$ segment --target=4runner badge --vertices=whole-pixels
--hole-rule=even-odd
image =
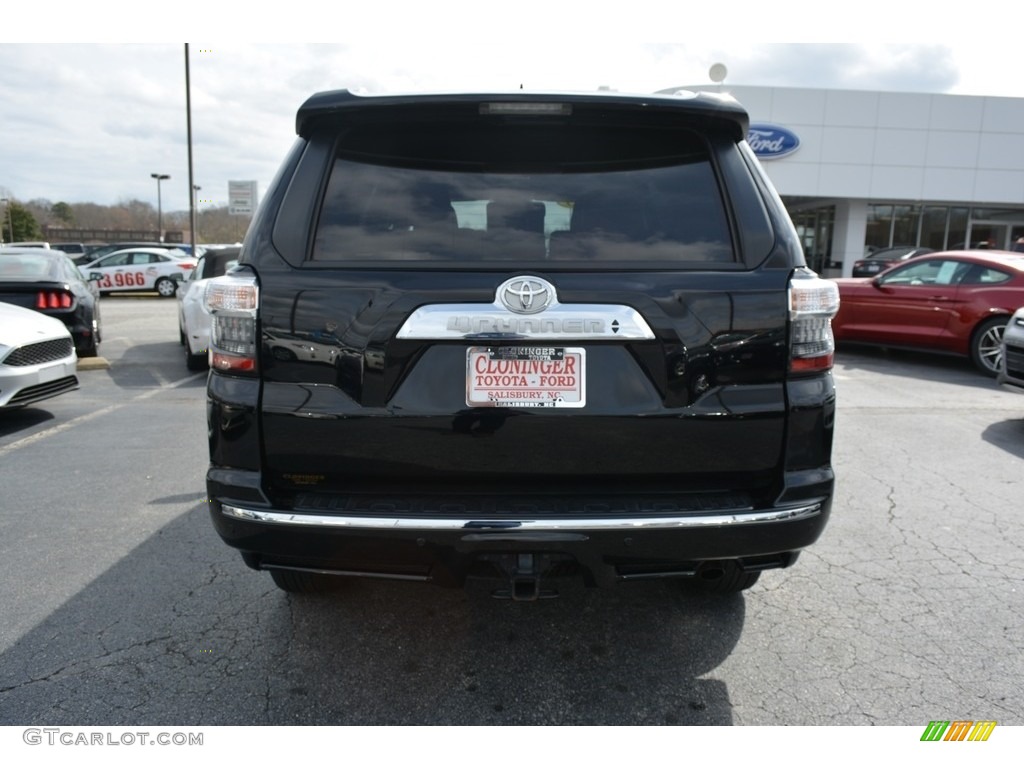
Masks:
[[[534,314],[542,311],[552,304],[555,298],[555,290],[553,285],[540,278],[528,276],[517,276],[501,284],[497,291],[497,297],[501,304],[510,311],[519,314]]]

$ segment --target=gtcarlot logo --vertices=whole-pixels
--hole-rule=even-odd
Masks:
[[[994,721],[936,721],[930,721],[920,739],[922,741],[987,741],[998,722]]]
[[[84,731],[56,728],[28,728],[23,733],[23,740],[27,745],[101,746],[202,746],[204,733],[167,732],[112,732]]]

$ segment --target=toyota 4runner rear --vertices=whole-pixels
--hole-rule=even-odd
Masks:
[[[835,285],[810,273],[788,215],[745,141],[748,116],[731,98],[707,94],[663,96],[513,94],[364,97],[338,91],[313,95],[297,113],[298,138],[247,233],[238,269],[212,282],[205,297],[213,319],[208,400],[211,464],[207,478],[212,520],[221,537],[288,592],[322,588],[339,576],[370,576],[459,585],[471,574],[501,578],[501,593],[520,600],[546,595],[556,575],[579,574],[591,585],[650,578],[687,578],[711,591],[732,592],[751,586],[762,570],[789,566],[820,535],[829,515],[834,480],[830,459],[834,413],[831,320],[839,304]]]

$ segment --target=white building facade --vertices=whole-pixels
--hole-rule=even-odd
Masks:
[[[763,165],[783,199],[803,239],[809,264],[820,273],[849,276],[853,263],[869,250],[902,245],[919,245],[937,250],[977,247],[1008,249],[1024,234],[1024,99],[995,97],[740,86],[723,86],[750,114],[752,129],[778,130],[797,146],[773,157],[770,152],[758,152]],[[688,90],[719,91],[718,86],[687,86]]]

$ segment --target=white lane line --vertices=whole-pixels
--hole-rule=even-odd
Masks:
[[[168,389],[174,388],[207,374],[200,372],[145,392],[130,399],[75,418],[68,421],[46,429],[0,448],[0,457],[41,440],[63,432],[79,425],[110,413],[138,401],[148,399]]]

